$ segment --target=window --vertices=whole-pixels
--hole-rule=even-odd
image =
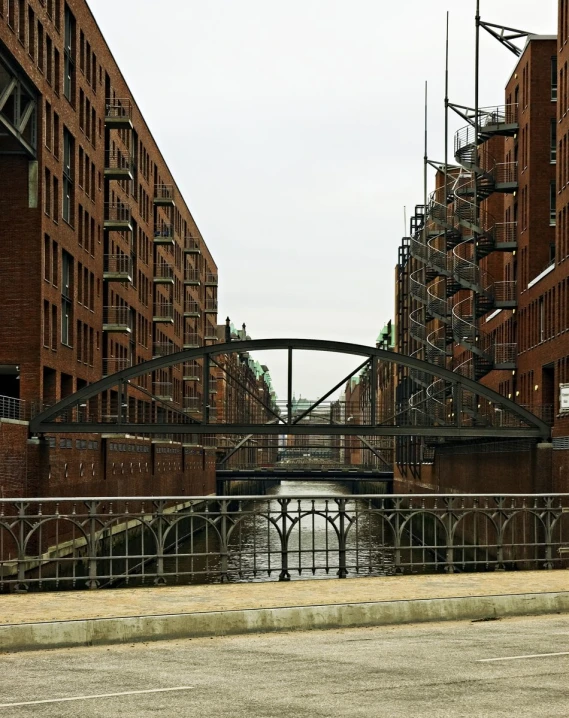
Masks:
[[[68,130],[64,127],[63,138],[63,193],[62,216],[65,221],[72,225],[74,218],[74,209],[73,205],[74,195],[74,139]]]
[[[54,52],[54,89],[55,93],[59,96],[60,92],[60,74],[61,70],[60,63],[60,56],[59,52],[55,47]]]
[[[52,41],[48,34],[46,36],[46,76],[47,82],[51,85],[53,82],[53,52]]]
[[[28,6],[28,52],[31,58],[35,61],[36,54],[35,39],[35,16],[33,10]]]
[[[43,26],[38,20],[37,33],[37,64],[39,69],[43,74],[45,65],[44,50],[44,33]]]
[[[73,257],[63,250],[62,255],[62,276],[61,299],[61,343],[70,346],[72,341],[72,303],[73,289],[72,285],[73,279]]]
[[[19,41],[23,44],[25,43],[25,33],[26,11],[25,4],[24,0],[19,0],[19,4],[18,33],[18,37]]]
[[[551,100],[556,102],[557,98],[557,91],[558,87],[557,82],[557,58],[552,56],[551,61]]]
[[[50,104],[46,100],[45,107],[45,146],[50,150],[52,146],[52,137],[53,133],[52,122],[52,109]]]
[[[16,0],[8,0],[8,23],[12,30],[15,28],[15,8]]]
[[[66,4],[65,11],[64,44],[64,95],[73,105],[75,100],[74,93],[75,69],[75,19]]]
[[[556,184],[555,180],[550,182],[550,226],[556,226]]]
[[[557,123],[556,119],[552,119],[550,123],[550,162],[555,164],[557,153]]]

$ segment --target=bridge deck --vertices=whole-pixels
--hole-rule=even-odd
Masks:
[[[335,468],[327,469],[253,467],[244,469],[237,468],[217,469],[216,474],[218,479],[252,478],[256,480],[280,478],[280,479],[293,480],[328,481],[332,479],[383,482],[393,482],[393,472],[362,468]]]

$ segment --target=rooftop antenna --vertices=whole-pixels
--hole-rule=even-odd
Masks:
[[[404,226],[404,231],[403,236],[406,236],[407,230],[407,223],[406,206],[403,207]]]

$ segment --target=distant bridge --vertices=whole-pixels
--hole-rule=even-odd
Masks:
[[[338,465],[334,466],[308,464],[304,466],[296,464],[292,465],[281,465],[266,467],[253,466],[249,467],[219,468],[215,471],[218,480],[240,480],[253,479],[257,481],[280,479],[291,481],[311,480],[311,482],[337,480],[393,483],[393,472],[365,466]]]

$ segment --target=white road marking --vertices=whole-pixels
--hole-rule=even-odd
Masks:
[[[180,687],[151,689],[92,695],[87,695],[48,699],[10,703],[4,703],[0,704],[0,708],[9,707],[14,707],[41,704],[55,703],[73,701],[125,696],[143,694],[147,694],[191,690],[194,686],[182,686]]]
[[[547,657],[569,655],[569,651],[564,652],[549,653],[537,654],[531,654],[496,658],[478,659],[477,662],[489,662],[506,661],[522,659],[540,658]]]

